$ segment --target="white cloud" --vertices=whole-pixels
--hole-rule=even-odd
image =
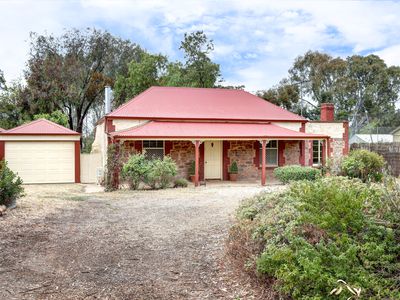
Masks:
[[[220,63],[224,79],[233,84],[245,84],[247,89],[252,91],[272,86],[285,76],[295,57],[310,49],[326,51],[343,55],[381,49],[376,53],[381,56],[390,64],[400,64],[399,52],[400,26],[400,3],[387,1],[287,1],[243,0],[221,1],[204,0],[184,1],[173,0],[125,1],[86,0],[81,2],[71,1],[0,1],[0,68],[5,71],[6,78],[10,80],[21,75],[27,58],[29,48],[28,41],[30,31],[60,33],[63,28],[96,26],[139,43],[150,51],[164,53],[173,59],[180,57],[178,48],[184,32],[202,29],[214,40],[215,48],[213,59]]]
[[[379,56],[383,59],[385,60],[386,64],[391,65],[396,65],[400,66],[400,44],[395,45],[391,46],[379,51],[376,51],[375,54]]]

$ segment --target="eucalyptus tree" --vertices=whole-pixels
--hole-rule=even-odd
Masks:
[[[55,110],[60,110],[68,116],[68,127],[82,133],[84,121],[90,110],[103,105],[103,93],[105,85],[112,85],[116,78],[117,74],[123,74],[128,72],[126,64],[130,61],[137,60],[142,52],[140,47],[126,40],[116,37],[105,31],[93,29],[77,30],[67,30],[60,36],[49,35],[31,34],[31,42],[30,55],[25,73],[28,93],[29,113],[33,115],[43,113],[50,113]]]

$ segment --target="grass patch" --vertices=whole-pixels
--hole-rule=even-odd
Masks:
[[[76,202],[85,201],[89,199],[89,197],[88,196],[76,195],[72,196],[64,197],[61,199],[68,201],[78,201]]]

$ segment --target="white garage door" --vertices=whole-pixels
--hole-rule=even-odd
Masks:
[[[18,173],[24,183],[71,183],[75,182],[75,175],[74,142],[11,142],[7,141],[5,144],[5,158],[11,170]]]

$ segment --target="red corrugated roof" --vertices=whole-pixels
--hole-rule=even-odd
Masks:
[[[252,121],[256,120],[273,121],[306,121],[306,119],[247,92],[240,90],[236,90],[213,88],[194,88],[172,87],[151,87],[131,100],[107,115],[108,117],[125,118],[160,119],[215,120],[245,120]]]
[[[29,123],[13,128],[9,130],[3,131],[2,134],[11,135],[80,135],[76,132],[60,125],[45,119],[39,119]]]
[[[299,132],[284,128],[273,124],[265,123],[234,123],[212,122],[179,122],[157,121],[152,121],[139,126],[111,133],[112,136],[119,138],[157,139],[180,138],[191,138],[195,139],[214,138],[234,138],[259,139],[263,138],[270,139],[270,138],[277,139],[299,139],[326,138],[329,136],[323,135],[319,135]]]

